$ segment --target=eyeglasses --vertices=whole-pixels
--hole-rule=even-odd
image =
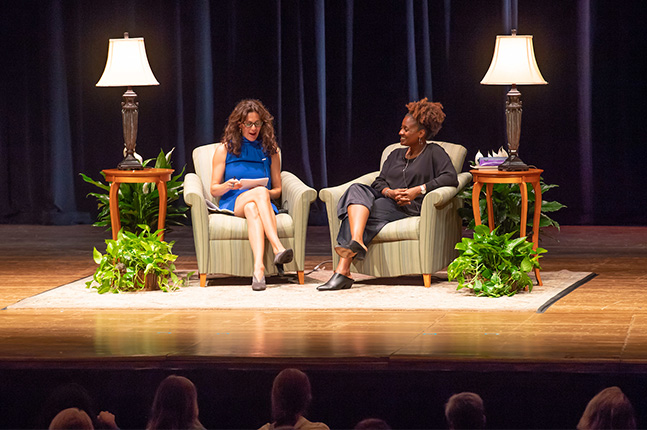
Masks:
[[[257,128],[259,128],[265,123],[262,121],[258,121],[253,123],[251,122],[246,122],[242,124],[247,128],[250,128],[254,126]]]

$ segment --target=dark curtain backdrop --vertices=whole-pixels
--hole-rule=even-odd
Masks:
[[[98,179],[101,169],[113,167],[120,161],[123,141],[120,108],[124,88],[95,88],[105,64],[109,38],[121,38],[124,32],[145,39],[149,62],[161,86],[136,88],[140,105],[137,152],[147,159],[175,147],[174,167],[192,169],[191,152],[195,147],[218,140],[230,110],[242,98],[260,98],[274,115],[286,170],[291,170],[316,189],[335,185],[377,168],[382,147],[397,141],[406,102],[425,97],[444,103],[447,119],[438,139],[466,145],[470,160],[478,150],[489,151],[505,144],[504,104],[507,88],[479,85],[493,54],[495,36],[517,26],[519,34],[533,34],[538,64],[549,86],[520,86],[524,108],[520,152],[525,162],[543,168],[546,182],[560,185],[545,196],[569,206],[554,216],[562,224],[646,224],[646,192],[639,175],[647,158],[643,156],[645,77],[644,54],[647,47],[644,0],[469,0],[404,0],[384,2],[353,0],[296,0],[222,1],[196,0],[25,0],[0,4],[0,223],[89,223],[96,212],[95,200],[85,196],[94,188],[80,180],[79,171]],[[312,223],[325,222],[321,203],[312,210]]]

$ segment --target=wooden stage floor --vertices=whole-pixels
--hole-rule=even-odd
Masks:
[[[592,271],[599,275],[540,314],[523,312],[391,311],[194,311],[0,310],[0,372],[17,378],[47,372],[61,380],[70,372],[130,371],[145,370],[162,374],[175,371],[196,372],[201,370],[238,372],[239,377],[258,370],[261,382],[269,384],[276,370],[287,366],[305,368],[316,381],[343,384],[351,372],[358,383],[366,384],[375,375],[421,381],[429,374],[438,382],[450,374],[458,381],[451,391],[475,386],[482,389],[500,377],[537,387],[537,397],[556,383],[566,392],[570,383],[579,383],[580,402],[607,385],[627,384],[626,390],[643,400],[638,412],[645,415],[647,393],[631,381],[644,383],[647,368],[647,227],[595,227],[563,226],[561,232],[553,231],[540,244],[549,250],[541,262],[544,270]],[[101,249],[108,234],[100,228],[88,226],[46,226],[0,225],[0,309],[21,299],[92,274],[94,270],[92,247]],[[166,239],[175,241],[174,251],[179,254],[178,269],[196,269],[191,227],[180,227],[168,234]],[[306,271],[330,257],[327,227],[309,227]],[[534,420],[542,425],[561,427],[538,413]],[[512,427],[526,417],[497,424]],[[418,421],[404,421],[404,425],[418,425]],[[397,388],[395,380],[385,390]],[[541,374],[543,383],[536,382]]]

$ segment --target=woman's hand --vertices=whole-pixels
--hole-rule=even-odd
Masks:
[[[233,190],[240,189],[242,186],[239,180],[235,179],[236,178],[232,178],[222,184],[226,191],[224,192],[228,192],[229,190]]]
[[[407,189],[403,188],[399,188],[397,189],[390,189],[387,194],[387,196],[393,199],[399,206],[403,206],[411,203],[407,193]]]
[[[116,423],[115,419],[115,415],[107,411],[102,411],[97,417],[97,421],[104,427],[110,429],[119,429],[119,428]]]
[[[410,204],[421,192],[420,187],[407,188],[409,189],[404,188],[394,189],[389,190],[386,194],[386,196],[394,199],[399,206],[405,206]]]

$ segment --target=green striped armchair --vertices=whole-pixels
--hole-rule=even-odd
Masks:
[[[462,200],[457,197],[458,192],[471,182],[471,174],[467,172],[460,173],[467,151],[463,146],[446,142],[433,141],[427,143],[440,145],[449,155],[458,174],[459,187],[443,187],[430,191],[424,198],[420,216],[410,217],[389,223],[382,229],[369,245],[366,257],[363,261],[354,261],[351,270],[360,273],[377,277],[392,277],[404,275],[422,274],[425,286],[430,287],[432,274],[446,267],[457,255],[454,247],[462,238],[462,222],[457,210],[462,206]],[[340,226],[340,222],[336,214],[338,201],[349,186],[353,183],[362,183],[370,185],[380,172],[374,171],[341,185],[320,190],[319,197],[326,205],[332,249],[337,245],[336,240]],[[381,156],[380,169],[391,151],[401,146],[399,142],[385,148]],[[333,251],[333,267],[337,267],[339,256]]]
[[[184,200],[190,208],[200,283],[203,288],[206,284],[207,274],[225,274],[237,276],[251,276],[253,269],[253,257],[248,238],[246,219],[222,213],[210,213],[207,206],[207,200],[218,205],[218,199],[211,196],[209,189],[211,180],[213,155],[219,142],[196,148],[193,152],[193,160],[196,172],[186,174],[184,184]],[[304,283],[305,248],[307,228],[310,206],[317,196],[316,191],[306,185],[291,172],[281,171],[282,186],[281,209],[287,209],[287,213],[278,213],[277,218],[277,228],[279,237],[285,247],[294,249],[294,260],[285,266],[285,271],[296,271],[300,284]],[[267,275],[277,274],[273,261],[274,257],[271,246],[266,241],[264,260]]]

